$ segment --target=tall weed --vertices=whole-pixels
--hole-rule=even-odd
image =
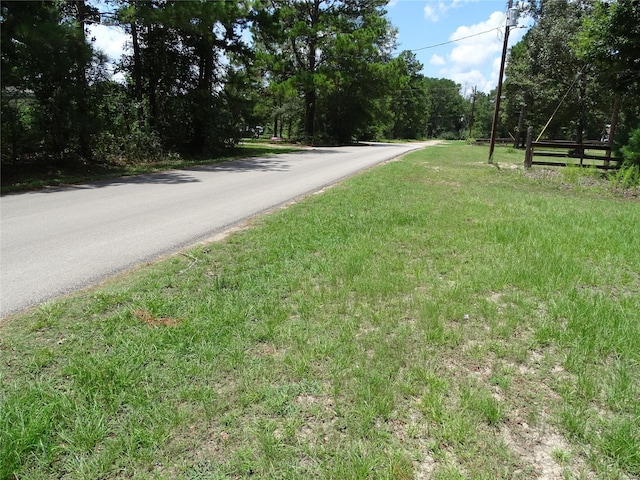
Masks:
[[[640,165],[626,164],[619,169],[612,174],[611,174],[609,178],[612,183],[612,187],[615,189],[625,189],[634,188],[640,186]]]

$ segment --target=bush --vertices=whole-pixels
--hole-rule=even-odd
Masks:
[[[449,131],[445,131],[438,135],[438,138],[444,140],[459,140],[460,136],[458,132]]]
[[[622,189],[632,188],[640,186],[640,165],[636,164],[625,164],[612,175],[611,174],[610,180],[614,183],[615,187],[624,188]]]
[[[97,158],[108,161],[118,160],[122,160],[126,162],[135,161],[152,161],[157,159],[163,155],[162,145],[158,134],[152,131],[145,131],[137,127],[135,123],[131,126],[128,134],[122,135],[107,131],[100,133],[97,137],[94,149],[94,153]]]
[[[626,165],[640,165],[640,126],[634,130],[630,134],[628,143],[620,149],[624,159]]]

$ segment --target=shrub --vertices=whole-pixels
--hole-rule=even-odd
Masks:
[[[459,140],[460,136],[458,132],[449,131],[443,132],[437,136],[439,139],[448,140]]]
[[[640,165],[640,126],[634,130],[630,134],[628,143],[621,148],[621,152],[625,161],[625,164],[634,165]]]
[[[162,145],[158,134],[153,131],[145,131],[137,127],[135,123],[131,125],[129,133],[121,136],[112,132],[104,131],[97,137],[94,149],[96,157],[108,161],[116,160],[133,161],[150,161],[155,160],[163,155]]]
[[[626,163],[611,176],[610,179],[614,184],[615,187],[624,189],[637,187],[640,186],[640,164],[628,164]]]

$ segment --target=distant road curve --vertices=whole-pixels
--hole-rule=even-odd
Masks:
[[[360,146],[315,148],[298,152],[227,162],[214,165],[131,177],[125,177],[81,185],[48,189],[27,193],[7,195],[0,199],[0,319],[48,300],[89,286],[142,263],[152,261],[214,236],[260,213],[323,188],[364,169],[434,143],[423,142],[407,144],[368,144]]]

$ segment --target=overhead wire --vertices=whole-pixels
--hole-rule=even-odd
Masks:
[[[470,38],[489,33],[495,30],[498,30],[502,27],[495,27],[495,28],[463,37],[436,44],[409,50],[413,52],[428,49],[434,48],[445,45],[453,43]]]
[[[577,81],[580,77],[582,73],[582,69],[576,76],[571,84],[558,104],[556,108],[538,136],[535,141],[538,142],[551,122],[566,98],[573,88]]]
[[[453,43],[478,36],[495,31],[499,32],[498,33],[498,37],[501,41],[502,34],[503,24],[507,16],[506,13],[500,25],[491,29],[473,34],[466,36],[454,39],[444,42],[414,49],[407,49],[412,52],[419,51],[434,48],[445,45]],[[527,28],[524,26],[518,26],[514,27],[510,27],[513,29],[520,28]]]
[[[458,42],[464,40],[496,31],[499,39],[502,40],[503,30],[507,18],[507,14],[505,13],[501,22],[499,26],[480,32],[462,37],[439,43],[423,47],[412,49],[407,50],[411,52],[415,52],[430,49],[449,44]],[[486,71],[490,62],[491,58],[487,58],[482,68],[483,74],[486,75]],[[520,28],[527,28],[524,26],[518,26],[514,27],[510,27],[513,29]]]

